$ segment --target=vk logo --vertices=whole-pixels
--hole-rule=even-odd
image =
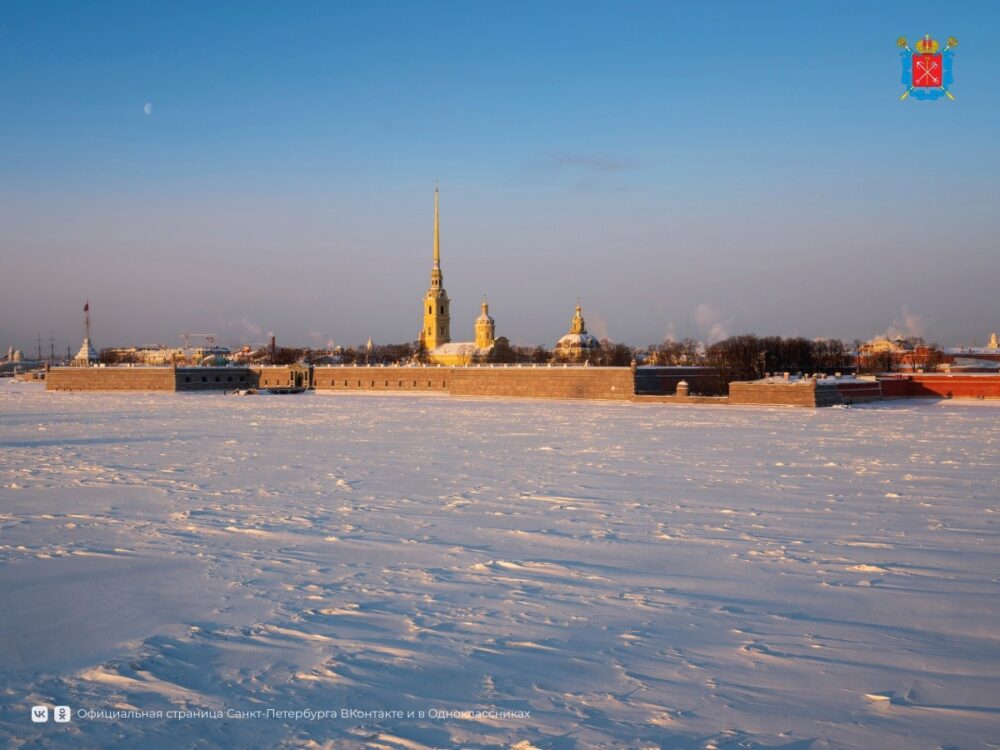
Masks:
[[[72,711],[71,707],[63,705],[52,708],[52,718],[57,723],[67,723],[71,721],[72,717]],[[32,706],[30,713],[32,722],[37,723],[45,723],[49,721],[49,707],[41,705]]]

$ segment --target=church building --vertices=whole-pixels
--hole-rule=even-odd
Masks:
[[[492,351],[495,341],[495,322],[489,314],[488,304],[484,297],[481,314],[475,322],[475,342],[452,342],[450,331],[450,300],[443,286],[440,253],[440,226],[439,191],[435,188],[433,258],[430,286],[423,300],[423,325],[418,340],[429,364],[459,366],[485,360]]]
[[[568,333],[559,339],[556,345],[554,353],[557,360],[565,362],[582,362],[587,360],[593,352],[600,348],[600,344],[596,337],[587,332],[585,323],[582,313],[582,306],[578,303],[575,309],[575,313]]]

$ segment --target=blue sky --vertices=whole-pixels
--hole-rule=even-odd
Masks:
[[[998,327],[1000,157],[995,135],[1000,105],[992,58],[1000,14],[996,3],[361,3],[104,3],[8,2],[0,12],[0,343],[32,348],[37,331],[78,347],[82,299],[91,299],[97,346],[176,341],[179,331],[213,331],[232,344],[260,342],[270,331],[290,345],[415,339],[430,268],[432,192],[441,181],[444,282],[453,300],[453,338],[470,338],[480,298],[487,293],[499,332],[516,342],[550,344],[566,330],[578,296],[593,332],[633,344],[746,332],[865,338],[893,329],[956,345]],[[955,102],[901,102],[896,38],[957,36]]]

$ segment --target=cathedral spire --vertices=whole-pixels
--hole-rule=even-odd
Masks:
[[[433,251],[434,269],[440,269],[440,232],[439,209],[439,189],[435,186],[434,224],[434,240]]]
[[[436,185],[435,190],[434,215],[433,266],[431,273],[431,284],[424,298],[424,323],[421,333],[421,343],[429,350],[450,342],[450,319],[449,300],[443,285],[443,276],[440,264],[440,236],[439,191]]]

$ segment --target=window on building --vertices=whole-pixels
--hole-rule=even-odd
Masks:
[[[207,383],[207,378],[206,376],[202,376],[201,378],[201,382],[203,383]]]
[[[191,380],[190,376],[185,376],[184,381],[186,383],[190,383],[191,381]]]

